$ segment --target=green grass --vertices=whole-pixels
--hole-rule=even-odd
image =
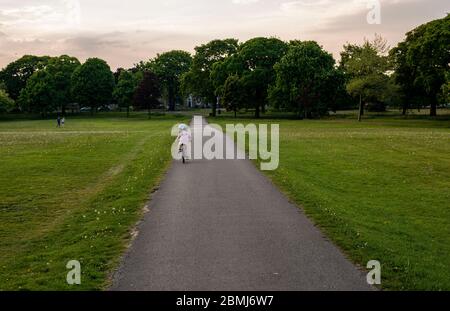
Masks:
[[[406,119],[413,120],[423,120],[446,121],[450,121],[450,108],[439,108],[437,111],[437,117],[429,118],[429,109],[423,109],[419,110],[413,109],[409,110],[406,116],[401,115],[401,112],[397,109],[390,109],[384,112],[366,112],[362,119],[381,119],[388,120],[386,119],[402,120]],[[270,109],[265,113],[260,115],[260,119],[298,119],[298,115],[295,113]],[[324,119],[357,119],[358,115],[358,110],[343,110],[335,112],[330,112],[328,116],[322,118]],[[237,116],[240,119],[254,119],[254,110],[249,109],[248,111],[242,110],[238,111]],[[221,109],[221,114],[216,117],[220,119],[229,118],[234,118],[234,112]]]
[[[369,260],[376,259],[382,263],[382,288],[392,290],[450,290],[450,121],[445,119],[435,120],[418,118],[408,119],[393,116],[385,118],[371,118],[361,123],[347,117],[313,121],[275,120],[241,120],[218,118],[209,120],[223,125],[227,123],[269,122],[280,123],[280,164],[278,170],[265,172],[293,201],[300,205],[313,220],[353,261],[364,267]]]
[[[109,277],[130,240],[130,230],[140,217],[150,192],[170,163],[170,126],[179,121],[187,122],[181,114],[158,116],[146,121],[146,113],[136,113],[128,120],[121,114],[107,113],[95,117],[85,116],[68,117],[65,129],[56,129],[54,120],[12,120],[0,122],[0,290],[95,290],[105,288],[109,283]],[[434,120],[419,116],[404,118],[394,114],[382,117],[369,114],[361,125],[349,116],[340,114],[326,120],[308,121],[284,120],[261,121],[279,123],[281,127],[280,166],[278,170],[266,173],[293,201],[297,202],[334,242],[342,248],[354,262],[364,265],[368,260],[377,259],[382,263],[382,288],[387,289],[439,289],[450,290],[450,121],[444,117]],[[66,263],[73,259],[80,260],[82,269],[82,283],[79,287],[66,285]],[[235,119],[218,118],[211,120],[221,123],[237,123]],[[250,119],[242,119],[237,122],[258,122]]]
[[[170,127],[178,121],[185,121],[182,116],[155,117],[149,121],[145,114],[130,119],[106,116],[98,118],[82,117],[67,120],[65,128],[57,129],[55,120],[27,120],[0,122],[0,290],[98,290],[108,285],[110,274],[117,265],[120,257],[130,240],[130,230],[139,218],[152,189],[171,161],[170,146],[173,139],[170,135]],[[82,284],[78,286],[66,285],[67,263],[71,259],[80,260],[82,272]]]

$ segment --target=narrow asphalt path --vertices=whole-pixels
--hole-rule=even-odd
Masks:
[[[365,275],[346,259],[342,253],[331,243],[322,234],[297,207],[290,203],[282,193],[248,160],[191,160],[185,165],[175,160],[149,205],[149,210],[138,227],[138,236],[133,242],[113,280],[112,290],[185,290],[189,291],[216,290],[274,290],[371,290],[365,279]],[[192,131],[200,131],[205,124],[195,124]],[[231,140],[223,134],[226,144],[232,144]]]

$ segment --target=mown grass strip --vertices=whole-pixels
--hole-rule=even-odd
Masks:
[[[354,262],[364,267],[369,260],[376,259],[382,263],[382,288],[393,290],[450,290],[450,284],[450,179],[450,124],[432,120],[374,119],[359,123],[349,119],[304,121],[286,120],[243,120],[217,118],[210,119],[210,123],[217,122],[223,126],[227,123],[280,123],[280,165],[277,170],[264,172],[268,177],[309,215],[313,220]]]
[[[0,290],[98,290],[107,287],[109,275],[117,265],[130,239],[130,231],[142,213],[142,209],[149,197],[150,191],[157,183],[171,161],[170,148],[173,139],[170,135],[170,127],[177,122],[177,118],[146,121],[103,120],[73,120],[72,129],[92,131],[92,126],[105,133],[100,134],[82,133],[59,135],[62,130],[49,128],[56,133],[11,136],[1,135],[4,124],[0,124],[0,139],[7,147],[0,149],[0,220],[1,224],[0,231]],[[67,262],[74,259],[80,261],[82,273],[82,285],[71,286],[66,283]],[[34,132],[29,129],[47,130],[48,124],[44,121],[21,122],[20,126],[13,126],[19,131]],[[123,133],[109,133],[118,122],[122,128]]]

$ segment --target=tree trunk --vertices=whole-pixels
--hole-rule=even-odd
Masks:
[[[62,112],[62,116],[65,116],[66,110],[66,109],[65,105],[62,105],[62,110],[61,108]]]
[[[407,100],[403,103],[402,114],[404,116],[406,116],[408,108],[409,108],[409,100]]]
[[[259,119],[260,117],[260,107],[259,102],[257,105],[256,103],[255,110],[255,118]]]
[[[216,117],[217,113],[217,103],[218,99],[216,96],[212,101],[212,116],[215,117]]]
[[[359,104],[359,108],[358,121],[360,122],[362,121],[362,117],[364,114],[364,109],[362,101],[362,96],[360,93]]]
[[[303,100],[304,112],[304,117],[305,119],[309,119],[310,115],[309,107],[310,107],[309,103],[309,99],[308,99],[304,97],[305,99]]]
[[[437,116],[437,100],[435,96],[432,96],[431,102],[430,105],[430,116],[433,117]]]
[[[297,103],[297,117],[300,121],[302,119],[302,115],[301,111],[302,113],[301,107],[301,103],[299,100]]]
[[[168,93],[168,105],[169,111],[175,111],[175,96],[173,88],[169,88]]]
[[[234,111],[234,117],[236,120],[237,116],[237,109],[235,106]]]
[[[215,101],[213,101],[212,106],[212,116],[215,117],[216,117],[217,111],[217,105]]]

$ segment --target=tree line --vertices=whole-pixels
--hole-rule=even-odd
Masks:
[[[197,47],[193,55],[185,51],[175,50],[160,54],[147,61],[142,61],[129,69],[120,68],[113,72],[105,61],[97,58],[91,58],[82,64],[74,57],[64,55],[57,57],[26,55],[10,64],[0,71],[0,111],[38,112],[44,115],[55,110],[63,113],[74,103],[78,103],[80,107],[90,107],[92,112],[113,102],[129,112],[130,108],[150,110],[162,106],[161,98],[169,110],[175,110],[176,106],[184,103],[188,96],[212,107],[212,115],[216,115],[217,103],[236,114],[243,109],[253,111],[257,118],[269,108],[295,113],[300,118],[315,118],[340,109],[359,107],[359,119],[366,110],[384,111],[387,106],[401,108],[404,115],[411,108],[430,107],[430,115],[435,117],[439,103],[445,104],[449,102],[450,77],[449,69],[450,57],[450,14],[443,18],[422,25],[408,32],[405,39],[392,49],[387,46],[386,40],[377,35],[370,41],[366,39],[363,44],[344,44],[339,63],[315,41],[285,41],[275,38],[257,37],[241,43],[236,39],[215,40]]]

